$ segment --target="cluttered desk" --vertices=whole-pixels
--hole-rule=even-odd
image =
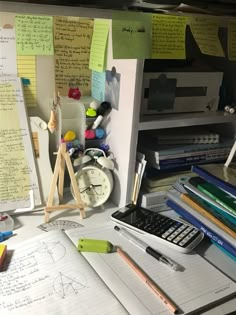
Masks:
[[[102,315],[111,314],[151,315],[187,314],[224,315],[232,314],[236,311],[235,220],[235,187],[212,179],[208,172],[214,171],[194,166],[195,177],[180,173],[175,183],[165,195],[165,203],[151,210],[139,207],[140,176],[136,176],[131,186],[133,175],[143,175],[144,168],[133,171],[131,165],[135,164],[131,154],[135,142],[133,126],[136,122],[135,112],[138,99],[138,79],[139,59],[149,58],[186,59],[185,38],[187,25],[191,27],[194,38],[199,39],[193,29],[205,29],[205,20],[182,16],[129,14],[113,13],[113,19],[87,18],[89,11],[81,9],[76,16],[70,16],[75,11],[59,8],[55,11],[48,6],[17,7],[17,14],[11,5],[4,5],[7,12],[0,12],[0,36],[1,40],[0,65],[0,204],[0,315],[47,314],[51,315],[70,314]],[[193,83],[183,74],[184,81],[188,81],[185,87],[178,86],[179,74],[169,78],[166,73],[153,81],[165,92],[161,99],[161,107],[153,110],[182,111],[185,104],[194,103],[188,85]],[[219,89],[223,74],[212,71],[211,77],[216,79],[216,85],[205,74],[203,80],[210,81],[213,93],[207,93],[211,90],[193,87],[197,94],[192,111],[198,108],[201,97],[201,111],[217,111]],[[148,93],[152,110],[158,98],[151,83]],[[158,157],[158,167],[167,165],[168,155]],[[131,198],[133,203],[121,208],[112,203],[111,198],[123,205]],[[233,22],[230,26],[229,47],[233,46]],[[204,72],[197,75],[194,71],[189,78],[198,76],[198,82],[202,82]],[[232,143],[221,152],[224,160]],[[163,29],[167,30],[173,45],[167,41]],[[185,100],[175,100],[175,91]],[[28,111],[44,118],[29,117]],[[69,188],[65,195],[64,187],[69,178]],[[83,101],[91,93],[94,100]],[[225,123],[235,123],[229,115]],[[55,158],[55,168],[51,170],[51,160]],[[142,165],[144,155],[138,153]],[[234,145],[229,160],[234,156]],[[151,28],[154,36],[150,38]],[[101,17],[101,12],[95,12]]]

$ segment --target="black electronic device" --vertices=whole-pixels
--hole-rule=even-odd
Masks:
[[[139,206],[130,204],[125,207],[118,210],[111,215],[111,220],[119,224],[142,234],[146,234],[157,241],[176,250],[181,252],[186,253],[190,252],[203,239],[204,235],[200,230],[189,224],[184,221],[174,219],[141,207]]]

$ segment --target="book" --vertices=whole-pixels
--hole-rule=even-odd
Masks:
[[[186,194],[181,194],[180,196],[181,200],[182,200],[195,210],[205,217],[224,231],[236,239],[236,231],[235,231],[227,226],[223,222],[213,215],[192,199]]]
[[[232,230],[236,232],[236,217],[231,216],[227,213],[216,207],[204,200],[199,197],[190,191],[188,191],[188,194],[191,198],[192,199],[201,206],[208,212],[218,219],[219,220],[225,225],[229,227]]]
[[[233,247],[225,240],[220,235],[216,233],[206,225],[201,222],[201,221],[197,219],[184,208],[177,203],[170,199],[168,199],[166,203],[169,207],[175,211],[185,220],[200,230],[208,237],[213,240],[220,246],[229,253],[235,258],[236,258],[236,249]]]
[[[214,236],[215,235],[220,240],[220,244],[218,241],[218,243],[222,246],[226,245],[227,246],[226,250],[231,250],[233,255],[236,256],[236,245],[235,238],[231,236],[225,232],[220,228],[201,214],[195,210],[190,206],[183,201],[180,197],[181,193],[180,193],[176,191],[170,191],[167,193],[168,201],[167,199],[167,204],[173,209],[168,202],[169,199],[179,206],[186,212],[185,217],[188,220],[187,217],[192,220],[192,222],[188,221],[191,223],[200,229],[202,225],[203,227],[202,231],[204,229],[209,232]],[[198,221],[198,226],[196,226],[193,222],[197,221],[196,220]]]
[[[236,169],[234,163],[233,165],[232,163],[230,167],[225,167],[224,165],[220,165],[210,164],[211,165],[206,165],[202,166],[196,165],[192,167],[192,172],[193,172],[207,181],[215,185],[236,197]]]
[[[13,255],[8,256],[1,271],[0,310],[2,315],[34,314],[38,315],[45,314],[49,315],[66,314],[79,315],[110,314],[128,314],[141,315],[162,314],[167,315],[171,314],[164,304],[123,260],[116,252],[108,253],[78,252],[76,246],[81,237],[107,240],[113,244],[122,248],[139,266],[177,305],[181,310],[181,314],[193,314],[196,310],[214,305],[220,300],[233,296],[236,290],[236,283],[226,276],[200,256],[196,254],[186,255],[158,245],[158,249],[183,266],[184,272],[169,272],[168,268],[149,255],[145,255],[142,251],[115,231],[112,223],[98,227],[72,229],[65,232],[61,231],[52,231],[35,237],[17,245],[14,249]],[[150,246],[157,247],[153,241],[149,240]]]
[[[164,132],[160,131],[155,135],[152,135],[152,138],[156,140],[157,143],[162,144],[206,144],[219,143],[220,139],[220,135],[205,128],[201,128],[201,130],[199,130],[195,127],[189,127],[187,128],[180,128],[176,129],[166,130]]]

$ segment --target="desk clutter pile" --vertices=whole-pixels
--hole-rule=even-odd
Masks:
[[[153,207],[148,204],[151,198],[154,198],[156,203],[156,210],[159,206],[160,210],[172,209],[186,221],[187,221],[199,229],[220,249],[227,255],[236,261],[236,208],[235,204],[236,196],[236,189],[235,182],[236,170],[234,164],[228,168],[219,164],[208,164],[199,166],[192,166],[191,172],[176,173],[170,177],[160,178],[159,185],[163,183],[168,185],[158,187],[160,191],[155,191],[151,193],[144,195],[142,202],[144,206]],[[147,177],[143,182],[153,184]],[[158,183],[157,177],[155,182]]]

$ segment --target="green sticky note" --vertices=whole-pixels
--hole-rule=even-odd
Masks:
[[[78,250],[81,252],[92,252],[105,253],[109,253],[113,251],[113,246],[109,241],[103,240],[89,239],[81,238],[78,243]]]
[[[130,13],[124,14],[122,11],[122,14],[113,14],[112,27],[112,35],[113,57],[115,59],[143,59],[151,57],[152,29],[152,21],[151,14],[139,13]]]
[[[107,41],[109,29],[109,20],[103,19],[95,19],[94,22],[94,27],[92,41],[90,53],[89,69],[99,72],[102,72],[105,68],[106,57]]]
[[[16,39],[17,55],[22,56],[47,55],[54,55],[53,40],[53,28],[52,23],[53,21],[51,16],[45,16],[23,15],[16,15],[15,19],[16,23]]]

